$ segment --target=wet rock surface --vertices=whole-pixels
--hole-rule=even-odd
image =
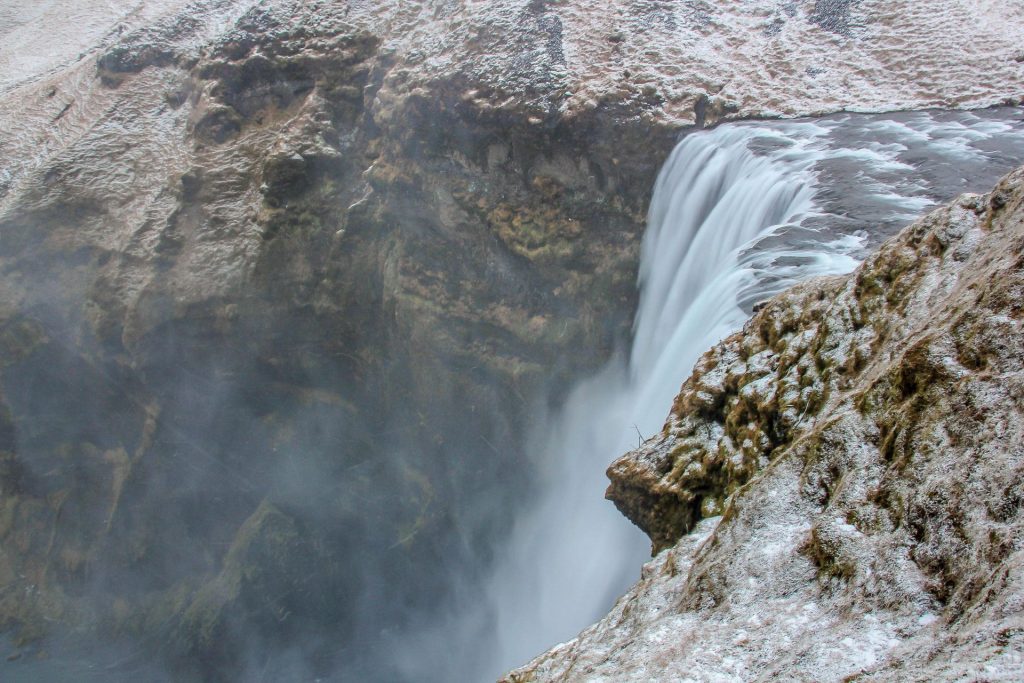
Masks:
[[[966,195],[910,226],[850,275],[808,282],[771,299],[740,331],[705,354],[677,398],[662,433],[611,465],[608,497],[650,535],[656,556],[644,569],[643,578],[602,621],[508,677],[507,681],[691,679],[696,680],[758,680],[776,677],[798,680],[1013,680],[1024,672],[1019,635],[1022,567],[1018,540],[1023,522],[1016,496],[1024,469],[1020,448],[1022,356],[1020,291],[1024,283],[1024,171],[1010,173],[988,196]]]

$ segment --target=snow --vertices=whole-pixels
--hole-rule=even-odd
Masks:
[[[187,0],[136,0],[132,2],[112,2],[104,0],[6,0],[0,7],[0,93],[82,59],[102,46],[110,44],[126,31],[152,22],[174,11],[185,7]]]

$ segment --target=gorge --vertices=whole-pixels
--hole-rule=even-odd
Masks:
[[[656,443],[673,452],[683,405],[704,405],[682,393],[663,434],[663,417],[700,354],[754,318],[778,315],[774,295],[812,276],[846,272],[921,213],[966,191],[983,192],[1023,160],[1021,8],[960,0],[916,2],[491,2],[143,1],[131,4],[52,0],[0,9],[0,426],[0,626],[9,657],[0,664],[3,680],[491,680],[599,619],[638,577],[649,547],[636,522],[661,552],[632,593],[638,616],[675,588],[655,577],[685,574],[686,546],[699,542],[774,453],[743,454],[740,474],[698,476],[689,494],[659,479],[678,464],[644,455]],[[621,631],[604,626],[512,675],[512,680],[627,680],[650,663],[615,639],[645,632],[642,620]],[[826,580],[849,580],[861,565],[836,557],[818,523],[810,545]],[[802,429],[823,420],[824,381],[812,385],[792,421]],[[1001,210],[993,199],[959,200],[979,220],[1014,215],[1012,182]],[[739,448],[786,447],[783,433],[760,434],[757,415]],[[690,659],[648,647],[669,679]],[[641,449],[611,470],[615,505],[603,500],[606,466],[640,443]],[[752,674],[723,666],[700,669],[699,679]],[[720,435],[711,405],[695,428]],[[884,642],[860,647],[882,665]],[[794,302],[796,319],[822,304]],[[564,652],[594,668],[570,670]],[[629,657],[596,656],[610,646]]]

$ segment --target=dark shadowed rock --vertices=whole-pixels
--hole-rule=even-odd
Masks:
[[[1019,96],[1019,20],[1011,16],[962,41],[973,16],[951,0],[950,22],[919,23],[920,3],[902,2],[840,49],[804,6],[557,2],[322,2],[311,0],[168,2],[84,3],[72,14],[62,4],[16,3],[0,28],[0,367],[0,628],[22,644],[66,631],[91,644],[123,641],[137,659],[165,661],[179,678],[244,678],[268,671],[264,643],[279,643],[270,663],[300,661],[310,678],[340,669],[360,680],[396,680],[390,651],[415,617],[438,612],[460,579],[471,598],[495,532],[505,528],[533,473],[522,442],[529,414],[558,401],[573,379],[600,365],[629,336],[640,233],[654,176],[680,130],[732,118],[835,110],[986,105]],[[693,521],[677,509],[666,542]],[[955,78],[932,77],[958,64]]]

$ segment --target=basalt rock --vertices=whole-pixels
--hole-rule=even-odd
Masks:
[[[442,604],[460,573],[451,567],[479,565],[494,531],[507,525],[517,488],[531,476],[521,449],[526,415],[564,391],[571,378],[599,364],[627,336],[645,192],[676,131],[639,122],[628,107],[606,107],[570,122],[530,123],[535,107],[520,103],[494,110],[464,95],[477,82],[465,73],[413,84],[381,23],[352,20],[344,6],[279,2],[236,13],[223,29],[210,28],[225,17],[214,9],[170,15],[154,25],[129,32],[85,61],[15,91],[49,112],[43,129],[31,115],[8,114],[46,142],[34,150],[5,135],[5,156],[12,157],[0,219],[0,367],[0,626],[18,645],[45,651],[49,637],[94,638],[156,655],[178,679],[236,679],[251,668],[285,676],[343,670],[365,679],[391,680],[389,638]],[[298,665],[276,654],[268,671],[264,653],[297,652]]]

